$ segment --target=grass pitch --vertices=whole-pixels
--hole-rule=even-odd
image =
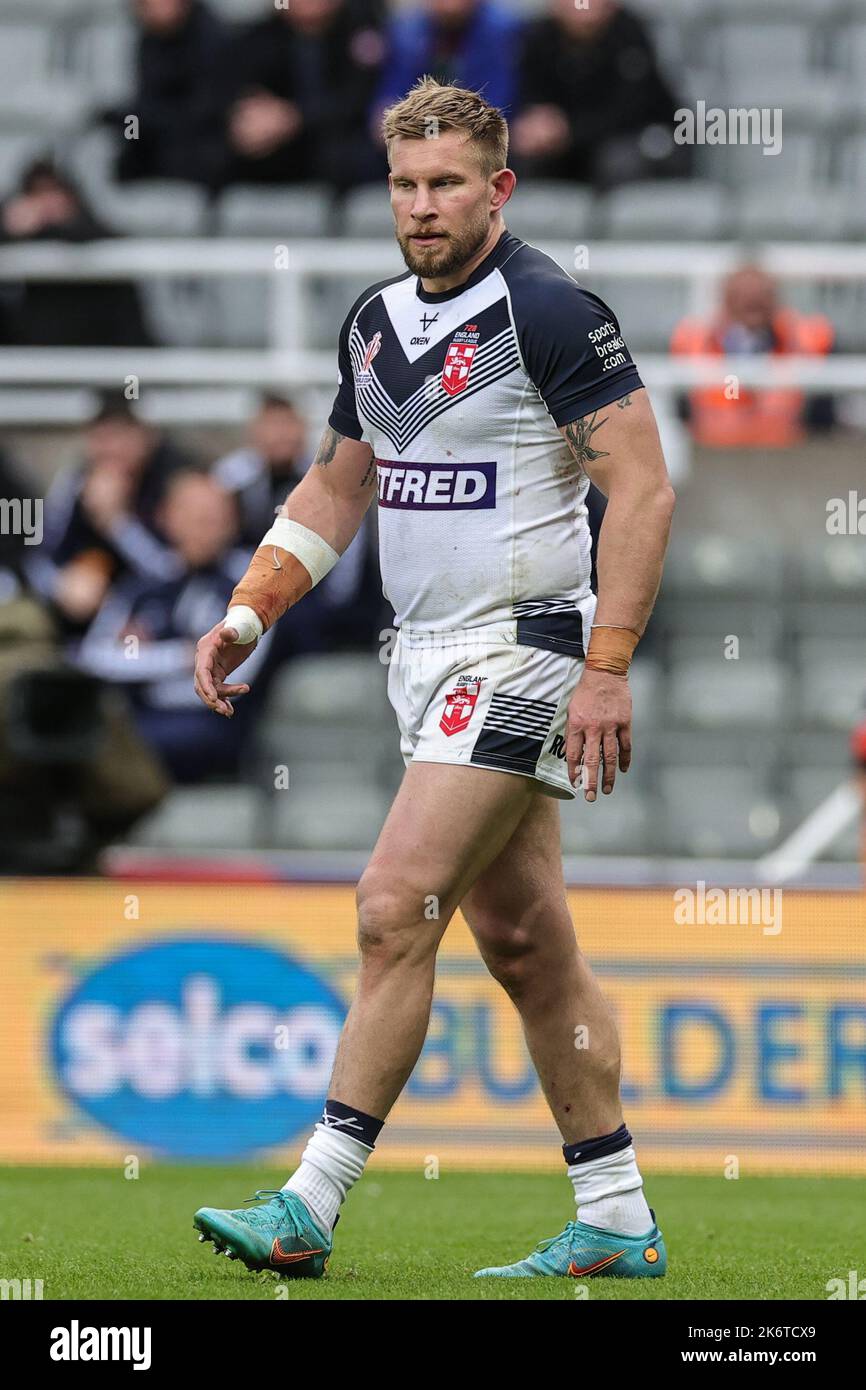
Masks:
[[[432,1182],[417,1173],[370,1172],[347,1199],[327,1277],[321,1280],[278,1281],[271,1273],[253,1274],[197,1242],[191,1216],[200,1205],[235,1207],[258,1188],[279,1188],[285,1174],[240,1167],[182,1167],[154,1165],[132,1182],[113,1169],[0,1168],[0,1278],[43,1279],[45,1300],[132,1299],[189,1300],[322,1300],[576,1299],[577,1289],[570,1279],[472,1280],[475,1268],[522,1258],[540,1239],[555,1235],[573,1214],[569,1184],[564,1175],[445,1173]],[[646,1182],[648,1199],[657,1212],[669,1251],[670,1271],[665,1279],[636,1281],[609,1278],[586,1280],[590,1300],[779,1299],[826,1300],[826,1282],[866,1268],[866,1220],[857,1184],[848,1178],[743,1178],[650,1176]]]

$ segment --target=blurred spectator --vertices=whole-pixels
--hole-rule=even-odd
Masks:
[[[0,338],[9,344],[32,346],[152,346],[136,286],[119,280],[109,282],[33,280],[4,291],[0,325]],[[25,244],[39,241],[84,242],[111,236],[112,232],[93,215],[73,181],[45,159],[31,164],[21,178],[18,190],[0,206],[0,244]]]
[[[711,320],[685,319],[675,330],[670,348],[674,354],[688,356],[828,354],[833,346],[833,327],[823,315],[806,316],[780,303],[776,284],[768,273],[756,266],[746,265],[733,272],[723,284],[721,308]],[[727,384],[695,388],[688,398],[687,413],[694,442],[711,447],[787,447],[802,441],[807,426],[827,426],[833,422],[833,401],[823,397],[807,402],[804,392],[790,387],[756,390],[740,387],[735,395]]]
[[[482,92],[486,100],[510,114],[516,91],[516,67],[520,22],[514,14],[490,0],[424,0],[420,8],[393,18],[387,36],[388,54],[377,98],[377,112],[403,97],[421,76],[428,74],[445,83],[451,82]]]
[[[220,484],[236,495],[240,513],[240,537],[243,544],[257,546],[264,532],[272,525],[275,512],[283,503],[289,490],[301,479],[311,460],[307,447],[307,425],[302,415],[288,398],[273,394],[264,394],[248,428],[249,444],[221,458],[214,466],[214,475]]]
[[[577,8],[572,0],[552,0],[546,16],[530,23],[526,32],[519,69],[519,113],[512,124],[511,148],[516,171],[540,178],[571,179],[603,187],[659,175],[670,177],[688,173],[689,151],[673,142],[673,123],[677,102],[659,70],[650,36],[639,18],[612,0],[593,0],[589,8]]]
[[[232,549],[237,538],[237,510],[233,499],[212,477],[187,470],[172,478],[160,509],[160,524],[179,561],[179,571],[171,578],[147,581],[128,579],[114,588],[79,646],[76,664],[86,673],[129,687],[136,726],[144,739],[159,755],[177,782],[195,782],[214,772],[224,775],[236,769],[249,726],[252,695],[237,702],[232,720],[219,719],[201,705],[193,687],[195,645],[199,637],[224,616],[232,591],[247,566],[248,552]],[[268,632],[232,678],[238,682],[253,681],[264,663],[272,638]]]
[[[268,17],[242,31],[234,45],[225,79],[224,102],[228,154],[224,176],[225,182],[260,182],[325,181],[340,189],[378,177],[384,170],[367,132],[367,121],[385,45],[370,8],[362,9],[346,0],[293,0],[289,6],[276,9]]]
[[[131,0],[139,30],[136,51],[136,89],[127,109],[139,117],[137,139],[122,139],[118,168],[119,179],[181,179],[210,185],[215,181],[221,162],[220,108],[215,76],[229,44],[229,29],[203,0]],[[113,120],[121,121],[126,113],[116,112]]]
[[[165,775],[132,727],[128,712],[117,702],[107,698],[96,682],[68,668],[53,615],[26,586],[26,559],[35,552],[25,545],[21,535],[0,530],[0,872],[86,872],[93,869],[93,856],[104,843],[125,833],[139,817],[156,806],[168,788]],[[0,485],[4,498],[31,498],[34,490],[0,458]]]
[[[101,604],[112,580],[128,572],[145,578],[167,578],[177,571],[177,561],[160,532],[158,508],[168,480],[174,471],[189,464],[187,457],[153,427],[136,417],[123,395],[107,395],[85,434],[85,461],[71,472],[59,474],[46,499],[43,544],[26,561],[27,580],[40,595],[54,605],[64,624],[74,630],[89,623]]]
[[[217,461],[212,472],[221,485],[236,496],[240,513],[241,537],[244,545],[254,550],[272,524],[275,513],[310,466],[306,421],[291,401],[284,397],[267,393],[249,424],[249,444]],[[323,581],[283,617],[274,634],[274,663],[299,654],[345,646],[366,646],[373,640],[381,603],[381,588],[370,514],[341,558]]]

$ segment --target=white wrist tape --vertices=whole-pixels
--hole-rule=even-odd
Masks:
[[[263,625],[257,614],[251,607],[244,605],[229,608],[223,626],[234,628],[238,634],[236,644],[245,645],[259,640],[263,634]]]
[[[285,517],[278,517],[261,541],[260,546],[274,545],[294,554],[309,572],[313,587],[323,579],[340,558],[338,553],[314,531]]]

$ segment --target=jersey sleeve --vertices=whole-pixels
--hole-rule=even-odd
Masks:
[[[346,319],[339,335],[338,354],[338,388],[329,419],[329,425],[341,435],[358,440],[363,438],[363,428],[358,418],[355,395],[354,374],[351,362],[348,343],[350,320]]]
[[[525,367],[557,426],[561,427],[608,404],[641,387],[641,380],[614,314],[602,300],[566,276],[555,276],[543,283],[518,328]]]

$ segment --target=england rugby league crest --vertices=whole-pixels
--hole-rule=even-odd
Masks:
[[[439,727],[448,737],[464,730],[470,722],[478,697],[484,677],[473,679],[462,675],[458,680],[456,688],[446,696],[444,710],[440,719]]]
[[[465,390],[468,384],[472,363],[477,350],[480,336],[476,324],[469,323],[463,329],[455,333],[446,351],[441,384],[446,393],[453,396]]]

